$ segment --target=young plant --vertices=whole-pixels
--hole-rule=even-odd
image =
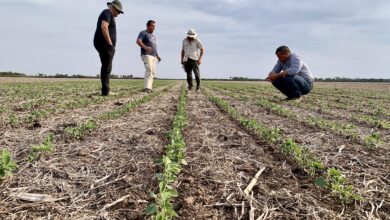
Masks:
[[[19,122],[19,120],[17,116],[13,113],[11,113],[8,117],[8,123],[12,126],[16,126]]]
[[[39,146],[33,146],[30,153],[28,157],[28,160],[31,162],[38,160],[40,156],[42,153],[46,153],[53,152],[54,148],[54,143],[53,145],[54,138],[53,134],[49,134],[45,139],[43,143]]]
[[[16,163],[12,161],[11,155],[9,151],[7,149],[3,149],[0,154],[0,180],[1,180],[8,176],[11,176],[13,171],[14,170],[18,167]]]
[[[81,140],[84,136],[86,134],[90,131],[96,129],[97,127],[97,125],[95,121],[91,118],[89,118],[86,122],[76,127],[70,127],[65,129],[65,133],[69,135],[71,137],[77,140]]]
[[[316,185],[320,187],[324,187],[329,189],[332,190],[332,194],[333,194],[338,197],[340,201],[344,204],[349,204],[353,202],[354,201],[360,201],[364,199],[359,195],[354,193],[354,189],[352,185],[347,185],[347,180],[340,170],[339,170],[335,168],[329,168],[326,173],[325,177],[318,177],[316,180]]]
[[[365,137],[364,142],[365,147],[370,148],[375,148],[379,147],[382,143],[381,138],[379,133],[374,133],[369,136]]]

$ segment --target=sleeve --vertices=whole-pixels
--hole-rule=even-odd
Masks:
[[[279,73],[282,71],[283,67],[280,61],[278,60],[272,71],[272,72]]]
[[[144,40],[145,36],[144,32],[140,32],[137,39],[140,39],[142,42]]]
[[[287,69],[288,74],[290,75],[294,75],[298,74],[301,70],[303,66],[303,62],[302,61],[298,56],[294,55],[292,55],[291,58],[291,64],[290,68]]]
[[[202,50],[203,48],[204,50],[204,47],[202,41],[198,39],[197,41],[198,47],[198,48]]]
[[[110,11],[108,10],[104,10],[101,15],[102,20],[107,21],[105,22],[111,23],[112,19],[112,15]]]
[[[182,45],[182,50],[185,50],[185,40],[183,40]]]

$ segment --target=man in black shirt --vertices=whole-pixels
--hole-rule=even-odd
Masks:
[[[99,54],[102,65],[100,74],[101,78],[102,88],[102,96],[108,96],[110,92],[109,82],[109,78],[111,73],[112,67],[112,63],[115,52],[116,40],[116,28],[115,17],[122,13],[123,15],[122,5],[119,0],[115,0],[107,3],[108,9],[103,10],[98,19],[96,31],[94,37],[94,45]]]

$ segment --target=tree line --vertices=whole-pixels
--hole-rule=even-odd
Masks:
[[[27,77],[50,78],[100,78],[100,75],[93,76],[89,76],[77,74],[72,75],[56,73],[55,75],[51,75],[40,73],[39,73],[35,75],[27,75],[23,73],[13,72],[7,71],[9,72],[0,72],[0,77]],[[349,78],[339,77],[335,77],[333,78],[315,78],[316,83],[317,82],[385,82],[390,83],[390,79],[363,78]],[[264,81],[266,80],[260,79],[251,78],[243,77],[229,77],[229,79],[204,79],[207,80],[232,81]],[[138,79],[132,75],[121,75],[111,74],[110,78],[115,79]]]

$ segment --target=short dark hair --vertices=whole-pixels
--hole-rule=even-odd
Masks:
[[[278,47],[276,50],[275,54],[282,53],[291,53],[290,49],[286,46],[282,45],[283,46]]]
[[[149,20],[147,23],[147,26],[150,26],[152,24],[157,23],[153,20]]]

